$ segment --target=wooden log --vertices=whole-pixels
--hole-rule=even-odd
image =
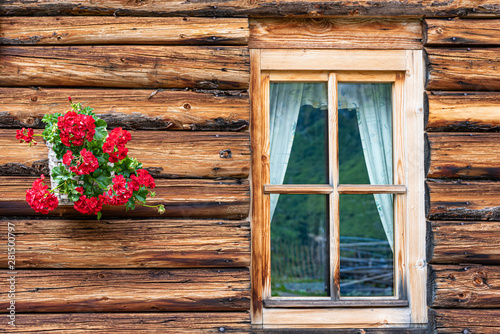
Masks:
[[[132,139],[127,145],[129,149],[128,155],[138,159],[151,173],[155,177],[162,177],[177,178],[181,177],[200,178],[217,178],[221,177],[248,178],[250,166],[250,140],[248,132],[193,132],[171,131],[131,131]],[[20,144],[15,138],[16,131],[12,129],[0,129],[0,175],[38,175],[42,173],[49,175],[47,158],[48,150],[45,144],[41,141],[35,146],[29,147],[25,144]],[[35,133],[41,134],[42,130],[36,130]]]
[[[468,132],[487,131],[500,131],[500,92],[434,92],[427,92],[428,110],[426,111],[427,117],[426,131],[464,131]]]
[[[252,334],[282,334],[286,333],[291,334],[361,334],[359,333],[368,334],[428,334],[427,328],[423,327],[411,326],[413,327],[381,328],[366,328],[368,327],[360,328],[330,328],[326,329],[318,328],[310,329],[300,328],[275,328],[271,329],[267,328],[263,329],[256,329],[252,330]]]
[[[500,306],[500,267],[496,266],[466,265],[432,265],[429,269],[429,286],[430,290],[429,297],[429,306],[433,307],[454,308],[496,308]]]
[[[500,332],[500,310],[496,309],[469,309],[465,311],[462,309],[429,309],[429,319],[431,327],[438,333],[449,334],[453,333],[468,334],[494,334]]]
[[[441,19],[426,19],[425,40],[425,45],[431,46],[442,45],[500,45],[500,20],[496,19],[487,20],[477,19],[466,19],[468,20],[458,19],[449,20]]]
[[[134,44],[191,45],[247,45],[249,36],[248,20],[235,18],[191,18],[187,17],[165,18],[111,17],[66,17],[4,17],[0,22],[0,44],[9,45],[72,45],[123,44]]]
[[[105,206],[102,211],[104,220],[113,217],[179,217],[224,218],[241,219],[247,217],[250,203],[248,180],[230,180],[184,179],[175,180],[169,179],[156,179],[156,197],[148,200],[149,205],[164,204],[166,211],[163,216],[157,213],[155,209],[139,206],[133,211],[126,212],[124,206]],[[30,208],[25,199],[27,189],[29,189],[36,178],[32,177],[23,177],[1,176],[0,181],[0,192],[2,196],[0,200],[0,216],[29,216],[40,215]],[[48,216],[82,217],[83,216],[70,206],[58,206],[55,210],[50,212]],[[94,220],[96,216],[87,216]]]
[[[452,178],[475,179],[495,179],[500,177],[500,134],[496,133],[435,133],[428,133],[430,149],[430,166],[427,177],[432,178]]]
[[[312,16],[310,17],[353,15],[372,16],[434,16],[438,17],[455,16],[500,16],[500,8],[497,0],[455,0],[439,2],[432,0],[398,2],[385,0],[374,3],[368,0],[326,1],[311,0],[303,1],[281,0],[265,0],[254,2],[238,0],[198,2],[194,1],[168,0],[131,2],[127,0],[111,0],[96,2],[92,0],[39,0],[35,2],[28,2],[21,0],[11,0],[0,4],[0,15],[4,16],[13,15],[31,15],[35,16],[46,15],[106,15],[129,16],[195,16],[218,17],[265,16],[269,17],[284,16]]]
[[[128,129],[149,130],[192,130],[235,131],[248,128],[250,110],[250,106],[248,94],[242,91],[215,91],[208,93],[199,93],[191,91],[165,90],[113,89],[58,89],[48,88],[44,89],[10,88],[0,87],[0,128],[15,128],[26,127],[41,128],[45,126],[41,121],[44,114],[59,112],[64,113],[70,108],[67,99],[68,95],[72,97],[74,101],[81,102],[86,106],[91,106],[99,116],[108,122],[108,128],[121,127]]]
[[[459,181],[451,182],[445,182],[437,180],[430,180],[427,182],[428,190],[428,194],[430,203],[428,215],[428,219],[439,220],[492,220],[496,221],[500,220],[500,183],[494,182],[463,182]]]
[[[230,333],[241,334],[251,332],[250,317],[249,312],[205,312],[167,313],[87,313],[35,314],[16,314],[16,326],[9,329],[9,333],[37,333],[68,332],[76,334],[97,333],[107,334],[116,333],[133,333],[138,332],[148,334],[164,333],[168,334],[201,333]]]
[[[244,267],[250,265],[250,229],[248,221],[208,220],[107,220],[103,218],[101,221],[89,220],[1,220],[3,234],[0,237],[2,243],[7,244],[7,223],[15,227],[16,269],[31,268],[183,268],[208,267]],[[0,266],[7,269],[7,251],[0,255]]]
[[[104,270],[16,270],[16,309],[24,313],[82,312],[122,312],[167,311],[171,312],[178,311],[225,311],[248,310],[250,306],[250,278],[248,269],[224,269],[168,269]],[[2,291],[8,291],[10,282],[6,281],[10,275],[6,271],[0,274]],[[6,313],[9,300],[5,298],[0,303],[2,313]]]
[[[249,84],[249,59],[247,47],[229,46],[84,46],[2,46],[0,50],[0,81],[2,86],[62,86],[140,88],[181,88],[192,87],[212,89],[247,89]]]
[[[469,263],[492,264],[500,264],[500,222],[470,221],[433,221],[429,223],[429,233],[430,237],[428,241],[428,262],[437,263]]]
[[[362,48],[377,49],[422,49],[422,32],[421,21],[414,19],[388,18],[354,18],[340,17],[342,18],[316,19],[250,19],[250,29],[251,35],[249,43],[249,48],[327,48],[358,49]]]
[[[428,59],[428,75],[427,90],[464,90],[485,91],[500,90],[500,48],[464,48],[460,49],[438,48],[426,48]]]

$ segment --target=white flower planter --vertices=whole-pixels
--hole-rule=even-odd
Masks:
[[[57,167],[60,164],[62,164],[62,160],[57,159],[56,155],[52,148],[54,144],[47,142],[45,143],[49,150],[48,153],[48,159],[49,169],[51,184],[51,189],[53,189],[57,187],[57,183],[53,180],[51,175],[52,173],[53,168]],[[61,194],[56,190],[54,193],[57,197],[59,201],[59,205],[63,205],[72,206],[74,205],[74,202],[69,200],[67,194]],[[67,168],[66,165],[65,168]]]

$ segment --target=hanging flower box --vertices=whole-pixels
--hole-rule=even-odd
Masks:
[[[26,129],[18,130],[16,138],[31,145],[37,144],[34,140],[34,136],[42,136],[49,150],[48,157],[51,176],[51,191],[44,183],[45,175],[33,183],[32,188],[27,190],[26,200],[35,211],[45,214],[56,208],[58,204],[65,205],[73,205],[76,210],[84,214],[94,214],[100,219],[103,205],[125,205],[127,210],[134,209],[136,204],[156,208],[161,213],[165,212],[163,205],[152,206],[146,205],[146,197],[156,195],[147,189],[155,188],[155,181],[136,159],[128,157],[127,142],[131,140],[131,134],[121,128],[115,128],[108,135],[106,122],[95,115],[90,107],[84,107],[79,103],[72,103],[70,98],[72,110],[64,114],[57,113],[45,115],[42,120],[46,125],[42,135],[34,135],[33,129]]]

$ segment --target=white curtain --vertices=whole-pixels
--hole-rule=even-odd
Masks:
[[[339,90],[340,94],[339,99],[339,108],[356,108],[359,131],[370,183],[380,185],[393,183],[392,157],[392,117],[391,88],[390,84],[339,84]],[[393,226],[393,194],[375,194],[374,196],[379,215],[388,241],[392,250],[394,245]]]
[[[326,85],[319,83],[271,83],[270,90],[270,183],[277,185],[283,184],[293,143],[300,108],[305,105],[310,105],[316,108],[327,109],[327,98]],[[279,198],[279,194],[271,194],[270,198],[271,204],[271,220]]]

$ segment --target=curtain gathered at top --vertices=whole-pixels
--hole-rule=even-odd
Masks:
[[[392,154],[392,92],[390,84],[339,84],[339,108],[355,108],[358,121],[358,126],[370,184],[384,185],[393,183]],[[393,224],[393,194],[374,194],[375,201],[380,218],[388,241],[392,250],[394,245]]]
[[[285,176],[292,147],[300,108],[305,105],[310,105],[316,108],[327,109],[327,98],[326,85],[319,83],[271,83],[270,88],[270,184],[282,185]],[[279,194],[272,194],[270,198],[271,204],[271,220],[272,218],[279,198]]]

